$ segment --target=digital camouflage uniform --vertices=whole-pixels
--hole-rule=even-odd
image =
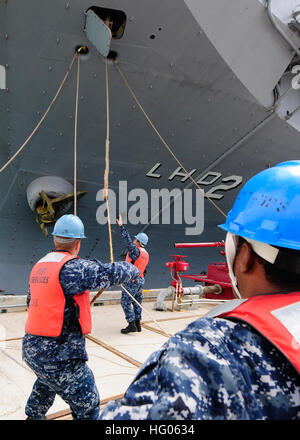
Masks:
[[[121,305],[123,309],[125,316],[126,321],[129,323],[133,321],[140,321],[142,317],[142,309],[132,299],[126,292],[127,291],[122,290],[121,301]],[[144,277],[138,277],[132,282],[124,283],[124,287],[129,291],[139,304],[142,304],[143,294],[142,292],[145,281]],[[123,239],[133,263],[136,261],[140,254],[139,248],[133,243],[128,232],[123,225],[120,228],[121,232],[121,236]]]
[[[100,419],[194,420],[230,419],[234,420],[261,419],[287,420],[300,419],[300,395],[299,374],[280,352],[266,339],[244,323],[231,321],[227,319],[203,318],[197,320],[170,338],[161,349],[151,355],[138,373],[122,400],[110,402],[100,415]]]
[[[105,264],[97,260],[87,260],[75,258],[69,261],[62,267],[59,278],[66,300],[63,328],[59,337],[47,337],[33,335],[26,333],[23,339],[23,359],[38,376],[26,405],[25,412],[28,417],[34,419],[43,418],[52,404],[57,393],[69,404],[74,419],[98,419],[100,404],[99,395],[92,372],[86,364],[88,357],[85,346],[85,338],[82,334],[73,300],[74,294],[87,290],[98,290],[117,284],[124,283],[138,276],[139,272],[132,264],[124,262],[109,264]],[[30,300],[30,291],[27,300],[27,306]]]

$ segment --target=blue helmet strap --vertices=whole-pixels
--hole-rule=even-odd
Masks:
[[[233,270],[234,263],[236,255],[237,248],[236,245],[235,235],[230,232],[227,232],[225,243],[225,250],[227,263],[228,267],[228,271],[232,286],[234,293],[238,298],[242,298],[242,296],[238,288],[238,283]]]

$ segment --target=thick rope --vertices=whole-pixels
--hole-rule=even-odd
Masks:
[[[48,114],[60,93],[67,78],[70,72],[76,57],[76,53],[75,52],[73,58],[68,68],[66,74],[55,95],[49,106],[43,115],[41,119],[34,129],[22,145],[7,162],[0,170],[0,173],[6,169],[9,164],[13,161],[24,148],[28,143],[37,131]]]
[[[106,165],[104,175],[104,185],[103,194],[105,201],[108,197],[108,191],[109,181],[108,183],[109,175],[109,159],[110,137],[110,116],[109,97],[109,93],[108,72],[108,66],[107,59],[105,59],[105,76],[106,98],[106,113],[107,117],[106,124],[106,140],[105,147],[106,145],[105,156],[105,161]]]
[[[110,142],[109,138],[110,130],[110,120],[109,97],[109,89],[108,76],[108,72],[107,57],[105,60],[105,73],[106,81],[105,79],[106,91],[106,112],[107,118],[106,131],[105,154],[105,163],[104,180],[103,197],[106,203],[107,214],[108,224],[109,242],[110,250],[110,259],[111,265],[114,261],[113,250],[112,236],[111,231],[111,221],[110,214],[108,197],[109,179],[109,164]],[[103,292],[104,288],[99,290],[91,300],[90,305],[92,305],[96,300]]]
[[[106,144],[105,159],[105,164],[106,162],[104,177],[104,183],[103,196],[106,201],[107,214],[108,220],[109,241],[110,249],[110,259],[112,264],[114,262],[113,251],[113,247],[111,231],[111,222],[110,215],[108,198],[109,178],[109,166],[110,144],[109,136],[110,130],[110,121],[109,114],[110,116],[109,100],[109,94],[108,71],[108,67],[107,58],[105,59],[106,95],[106,102],[107,124]],[[160,329],[165,336],[169,338],[171,335],[165,332],[157,322],[151,315],[133,296],[124,286],[122,283],[121,287],[131,298],[151,319]],[[101,289],[93,298],[90,304],[92,305],[95,301],[101,294],[105,289]]]
[[[203,193],[203,190],[194,179],[188,172],[184,166],[172,150],[164,139],[160,134],[148,115],[139,101],[130,85],[129,84],[126,78],[120,69],[116,61],[113,59],[114,64],[120,75],[124,83],[130,92],[132,96],[136,103],[155,132],[163,144],[178,164],[184,170],[186,174],[192,181],[199,190]],[[211,199],[206,195],[207,198],[214,207],[226,218],[226,215],[219,206],[214,203],[212,199]]]
[[[109,204],[108,197],[106,200],[107,215],[108,219],[108,228],[109,236],[110,254],[110,262],[113,263],[114,261],[113,248],[112,241],[111,224],[110,215]]]
[[[78,51],[77,56],[77,70],[76,89],[75,110],[74,134],[74,188],[74,215],[77,215],[77,139],[78,117],[78,101],[79,93],[80,71],[80,54]]]
[[[109,94],[108,71],[108,67],[107,58],[105,58],[105,64],[106,86],[106,102],[107,124],[106,144],[105,159],[106,163],[104,177],[104,184],[103,195],[106,202],[107,213],[108,221],[109,245],[110,245],[110,260],[112,264],[114,262],[113,249],[112,237],[111,228],[111,223],[109,205],[108,197],[109,179],[109,167],[110,141],[109,136],[110,138],[110,117],[109,98]]]

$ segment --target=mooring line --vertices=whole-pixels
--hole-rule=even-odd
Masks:
[[[77,139],[78,117],[78,103],[79,93],[80,71],[80,52],[78,52],[77,55],[77,62],[78,60],[77,67],[76,89],[75,101],[75,105],[74,138],[74,164],[73,168],[74,176],[73,180],[74,188],[74,215],[77,215]]]
[[[91,335],[86,335],[86,338],[92,341],[98,345],[113,353],[122,358],[128,362],[139,368],[142,366],[142,362],[141,364],[140,362],[121,352],[114,347],[109,345],[95,337]]]
[[[60,93],[65,82],[70,72],[76,57],[77,53],[75,52],[72,60],[63,79],[63,80],[49,106],[38,123],[34,129],[22,145],[6,163],[0,170],[0,173],[11,163],[24,148],[28,143],[37,131],[48,114]]]
[[[188,177],[200,191],[204,194],[203,190],[198,184],[182,163],[177,157],[163,137],[161,135],[156,127],[144,109],[133,90],[129,84],[125,76],[121,70],[116,60],[113,60],[115,66],[119,73],[121,77],[123,82],[128,89],[136,103],[144,115],[146,119],[163,144],[171,155],[182,169],[183,169]],[[211,204],[226,218],[227,217],[223,210],[208,196],[206,194],[206,197]]]

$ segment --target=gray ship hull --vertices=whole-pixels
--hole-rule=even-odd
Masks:
[[[112,42],[111,48],[117,55],[117,62],[153,122],[166,142],[205,192],[224,213],[228,212],[242,184],[258,171],[283,161],[299,158],[299,133],[296,124],[290,124],[270,105],[259,101],[232,68],[200,24],[191,2],[169,0],[159,1],[113,0],[97,2],[97,6],[121,10],[127,15],[127,21],[123,37]],[[0,161],[3,166],[24,141],[36,125],[54,96],[77,46],[86,45],[90,51],[81,57],[77,146],[78,150],[77,189],[88,193],[78,201],[77,212],[85,224],[87,239],[82,242],[81,257],[109,261],[109,245],[107,225],[100,225],[96,218],[101,203],[98,191],[102,189],[105,164],[106,112],[105,99],[105,61],[85,36],[85,12],[92,4],[86,0],[67,2],[56,0],[43,2],[10,0],[0,2],[0,64],[4,69],[0,94]],[[73,184],[73,159],[76,68],[73,67],[59,98],[38,131],[20,154],[0,175],[0,288],[4,294],[24,294],[28,288],[29,273],[34,263],[52,248],[51,227],[48,238],[44,236],[27,201],[26,192],[31,181],[43,176],[60,176]],[[111,61],[108,66],[110,98],[110,187],[118,197],[120,181],[127,182],[128,193],[135,189],[145,190],[151,203],[151,189],[190,189],[194,187],[152,129],[131,96]],[[148,210],[148,219],[140,224],[128,224],[128,230],[133,235],[143,230],[149,235],[150,264],[144,288],[158,288],[168,286],[171,274],[164,264],[174,252],[173,243],[178,242],[207,242],[224,240],[224,233],[216,226],[224,222],[223,214],[205,197],[203,231],[195,235],[186,235],[187,224],[174,224],[172,202],[170,224],[163,224],[162,213],[159,222],[151,222],[151,205]],[[183,254],[188,256],[191,274],[206,271],[209,262],[223,259],[213,249],[185,249]],[[119,260],[123,245],[117,225],[113,223],[112,234],[115,260]],[[288,47],[284,47],[287,53],[286,69],[293,55]],[[122,200],[129,210],[135,202]],[[266,17],[266,28],[275,33]],[[279,36],[273,45],[282,44]],[[116,212],[125,212],[116,205]]]

